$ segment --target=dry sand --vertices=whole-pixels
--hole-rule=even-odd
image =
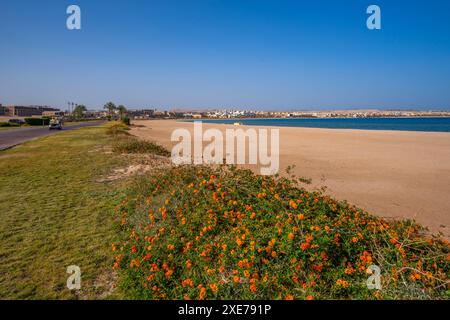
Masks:
[[[411,218],[435,231],[441,231],[446,237],[450,237],[450,133],[413,132],[401,131],[380,131],[336,129],[298,128],[279,127],[280,133],[280,174],[289,165],[296,165],[295,175],[313,179],[308,189],[327,186],[327,193],[341,200],[345,200],[376,215],[391,218]],[[155,141],[170,149],[175,144],[170,141],[171,132],[177,128],[193,129],[193,124],[171,120],[133,121],[139,127],[132,128],[131,133],[142,138]],[[215,128],[222,130],[236,127],[232,125],[204,123],[202,129]],[[241,126],[244,130],[250,126]]]

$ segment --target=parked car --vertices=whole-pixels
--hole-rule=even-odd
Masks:
[[[58,119],[51,119],[49,125],[49,130],[55,129],[62,130],[62,121]]]
[[[8,123],[9,122],[10,123],[14,123],[20,125],[25,124],[25,121],[21,119],[9,119]]]

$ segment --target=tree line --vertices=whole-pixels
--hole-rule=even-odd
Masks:
[[[113,102],[109,102],[105,104],[103,108],[108,111],[108,115],[111,117],[113,117],[115,113],[115,111],[118,111],[120,119],[123,119],[126,114],[127,110],[125,106],[121,105],[116,106]]]
[[[116,106],[113,102],[108,102],[104,105],[103,109],[104,109],[108,112],[108,116],[112,118],[116,113],[117,110],[120,119],[123,119],[127,112],[127,110],[125,106],[121,105]],[[76,118],[80,119],[84,117],[85,113],[87,112],[87,108],[85,105],[81,104],[76,106],[72,113],[72,115]]]

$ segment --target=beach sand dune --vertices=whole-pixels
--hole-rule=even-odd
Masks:
[[[327,193],[338,199],[347,201],[376,215],[391,218],[412,218],[434,232],[441,231],[446,237],[450,237],[450,133],[391,131],[378,131],[279,127],[280,133],[280,173],[284,173],[286,166],[295,165],[294,173],[298,176],[312,178],[312,183],[307,189],[327,187]],[[141,138],[155,141],[170,149],[175,144],[170,141],[172,131],[177,128],[184,128],[193,131],[193,123],[170,120],[133,121],[136,126],[130,132]],[[214,128],[222,130],[235,127],[231,125],[203,123],[203,129]],[[258,168],[254,166],[255,172],[259,172]]]

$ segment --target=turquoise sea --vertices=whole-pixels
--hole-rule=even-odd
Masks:
[[[222,123],[231,124],[238,122],[244,125],[275,126],[297,127],[320,128],[343,129],[383,130],[417,131],[440,132],[450,132],[450,117],[418,117],[416,118],[299,118],[277,119],[215,119],[201,120],[206,123]]]

